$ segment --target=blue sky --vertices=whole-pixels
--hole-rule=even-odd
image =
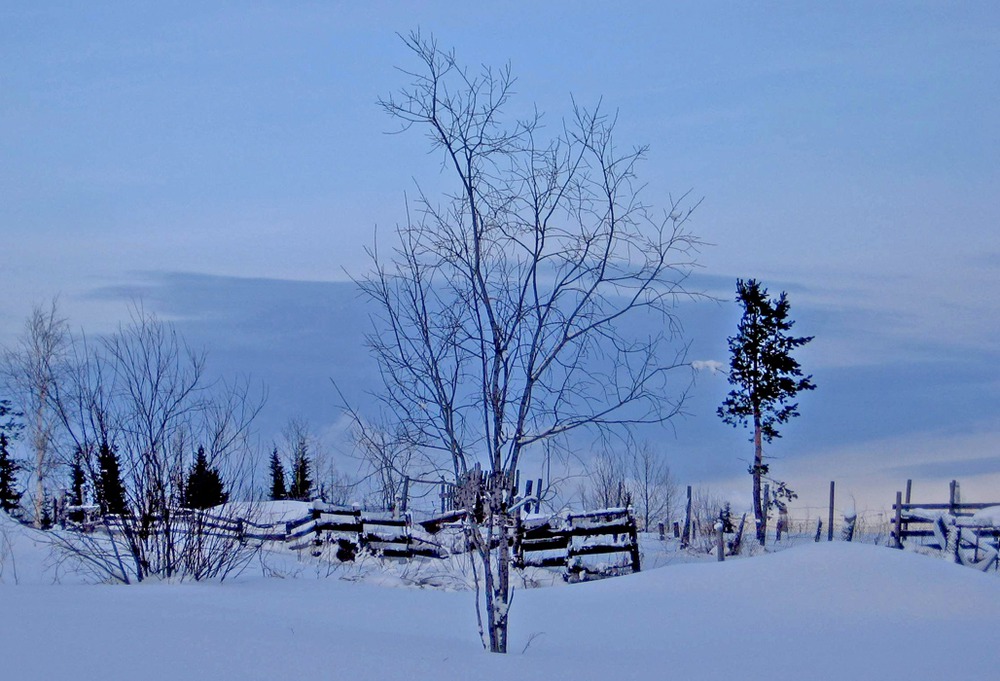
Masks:
[[[619,142],[651,147],[640,173],[648,202],[665,206],[668,194],[704,197],[691,226],[706,241],[699,281],[727,303],[684,310],[694,359],[725,361],[725,339],[739,315],[729,302],[735,277],[758,277],[774,290],[788,289],[801,332],[817,336],[801,357],[820,389],[803,399],[802,417],[774,447],[788,478],[817,491],[833,476],[862,499],[879,501],[909,476],[925,481],[929,493],[953,476],[1000,499],[1000,374],[996,339],[1000,326],[1000,11],[994,3],[630,3],[620,8],[608,3],[131,3],[0,3],[0,228],[4,256],[0,270],[0,343],[11,341],[32,304],[58,294],[72,323],[98,332],[124,316],[128,300],[137,294],[207,347],[218,370],[252,372],[272,384],[267,427],[300,413],[321,428],[336,421],[330,377],[362,385],[364,312],[343,281],[364,270],[363,247],[403,218],[403,193],[442,187],[440,165],[420,135],[396,135],[374,100],[406,83],[395,67],[412,65],[396,33],[421,27],[470,64],[510,62],[518,80],[515,114],[537,104],[555,124],[575,99],[619,111]],[[658,438],[682,479],[742,491],[744,434],[725,429],[711,413],[725,391],[724,380],[701,375],[689,418]]]

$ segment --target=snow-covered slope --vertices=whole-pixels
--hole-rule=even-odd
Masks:
[[[723,563],[683,564],[600,582],[517,592],[512,612],[511,654],[503,658],[480,651],[471,593],[382,587],[331,578],[277,579],[245,575],[234,583],[124,586],[53,585],[25,579],[28,561],[19,570],[21,585],[13,585],[8,570],[0,587],[0,677],[14,681],[41,680],[311,679],[500,680],[672,679],[920,680],[992,678],[1000,663],[1000,579],[942,561],[868,545],[825,543],[802,546],[773,555]]]

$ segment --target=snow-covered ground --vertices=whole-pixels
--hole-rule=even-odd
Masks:
[[[481,652],[470,591],[383,587],[342,578],[361,574],[351,570],[322,571],[292,556],[268,559],[277,573],[296,577],[276,578],[255,567],[232,582],[117,586],[77,584],[72,573],[61,572],[34,534],[0,517],[0,677],[6,681],[73,679],[80,681],[211,679],[477,680],[544,679],[555,681],[668,679],[922,680],[994,678],[1000,665],[1000,578],[933,558],[864,544],[805,543],[779,553],[722,563],[677,561],[636,575],[583,584],[518,591],[512,609],[511,654],[501,657]]]

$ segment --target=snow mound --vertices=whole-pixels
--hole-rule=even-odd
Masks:
[[[996,527],[1000,527],[1000,506],[993,506],[977,511],[973,516],[974,520],[978,522],[981,525],[990,525]]]
[[[0,585],[50,584],[59,581],[79,582],[83,580],[65,572],[45,533],[23,525],[0,510]]]
[[[24,586],[0,585],[0,602],[11,616],[0,619],[5,678],[27,681],[58,678],[117,680],[332,678],[349,680],[508,680],[512,678],[621,679],[689,678],[702,680],[847,679],[954,679],[958,658],[962,678],[992,678],[1000,660],[995,634],[1000,628],[1000,581],[995,574],[984,574],[924,556],[878,547],[837,542],[806,545],[764,557],[721,563],[684,564],[613,579],[561,588],[517,591],[512,610],[510,656],[483,654],[478,643],[471,593],[413,589],[387,589],[335,579],[269,579],[245,575],[233,584],[144,585],[136,587],[60,585]]]

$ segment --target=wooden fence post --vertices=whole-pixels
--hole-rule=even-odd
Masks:
[[[908,506],[911,502],[912,479],[907,479],[906,483],[905,494],[905,499],[904,503]],[[900,533],[905,532],[908,528],[908,523],[904,521],[901,526]]]
[[[771,501],[770,492],[770,484],[764,484],[764,491],[763,510],[761,522],[762,522],[762,531],[761,535],[763,539],[761,543],[762,547],[766,543],[767,527]]]
[[[684,526],[682,538],[682,546],[686,547],[689,545],[691,538],[691,529],[692,497],[692,487],[689,485],[686,492],[687,496]]]
[[[717,545],[717,562],[724,562],[724,524],[720,516],[715,525]]]
[[[633,573],[637,573],[641,571],[639,543],[637,527],[637,523],[635,519],[631,517],[631,514],[627,512],[626,516],[628,519],[628,535],[630,542],[630,548],[629,552]]]
[[[902,492],[897,491],[896,495],[895,512],[894,520],[895,548],[903,549],[901,534],[902,516]]]
[[[822,527],[822,519],[818,517],[817,521],[817,525],[814,542],[819,543],[821,539]]]
[[[835,488],[835,482],[831,480],[830,485],[829,499],[828,532],[828,541],[833,541],[834,519]]]
[[[739,555],[742,547],[742,540],[744,532],[747,513],[744,511],[732,543],[731,555]]]

